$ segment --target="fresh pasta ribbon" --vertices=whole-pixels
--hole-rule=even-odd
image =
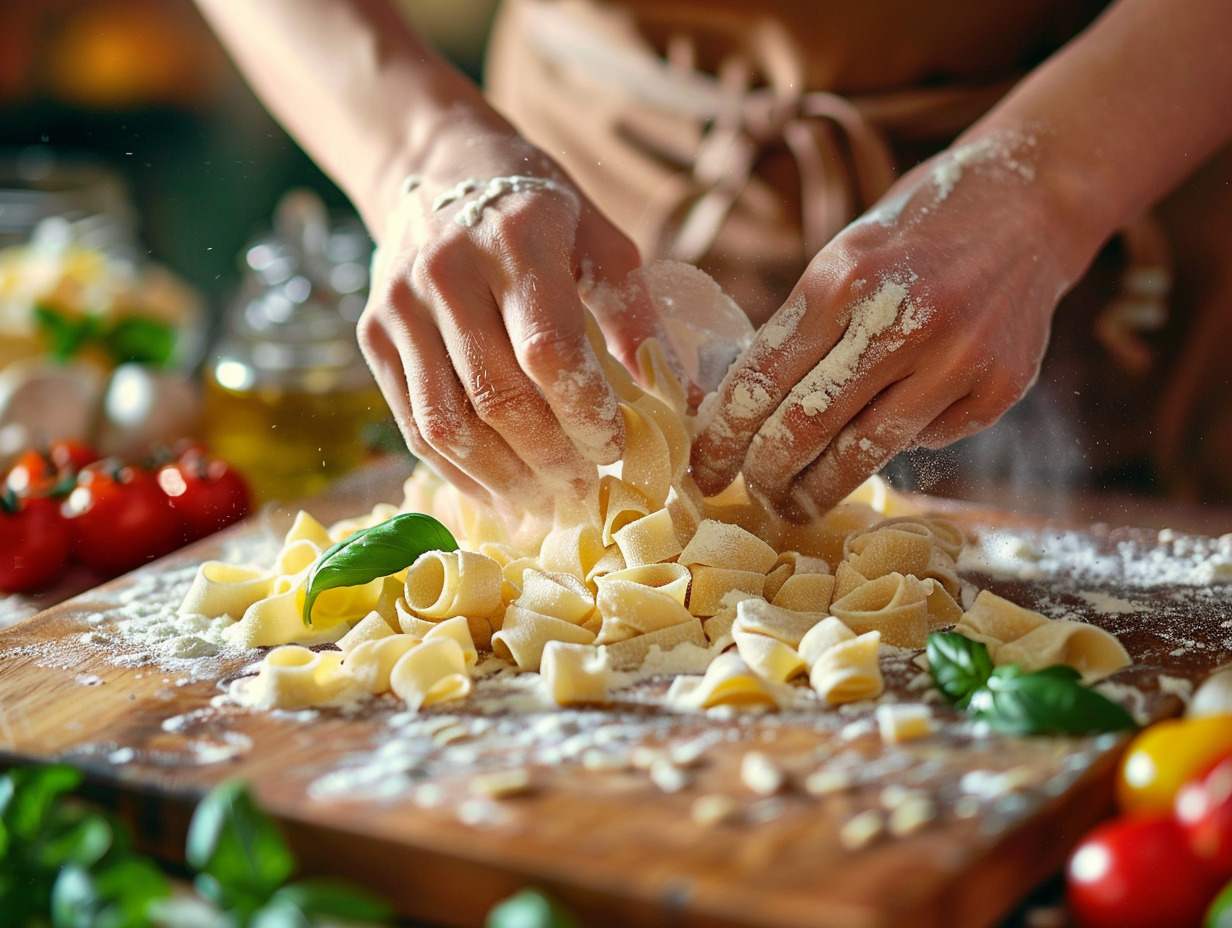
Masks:
[[[723,706],[746,709],[751,708],[773,709],[779,707],[779,701],[769,683],[751,669],[737,652],[729,651],[716,656],[702,676],[678,676],[669,688],[666,699],[669,705],[691,710],[703,710]]]
[[[355,693],[358,684],[341,667],[343,655],[339,652],[316,652],[299,645],[284,645],[274,649],[266,656],[256,677],[242,679],[236,682],[233,694],[238,701],[253,708],[295,710],[343,701]]]
[[[184,615],[193,614],[216,618],[224,616],[238,619],[256,602],[269,596],[272,590],[274,576],[269,572],[256,567],[230,564],[218,561],[208,561],[200,565],[189,589],[177,610]]]
[[[458,642],[448,636],[425,640],[405,652],[393,667],[389,681],[390,689],[414,711],[445,701],[462,699],[471,692],[473,682],[467,670],[466,657]]]
[[[1097,681],[1130,665],[1132,661],[1120,642],[1107,631],[1083,622],[1050,619],[985,590],[980,592],[954,630],[987,646],[995,664],[1016,664],[1028,673],[1058,664],[1068,665],[1078,671],[1086,683]]]
[[[552,640],[544,648],[541,663],[541,673],[544,684],[555,703],[564,706],[608,703],[609,669],[604,653],[595,647]]]

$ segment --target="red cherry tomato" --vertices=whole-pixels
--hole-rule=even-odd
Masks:
[[[1084,928],[1197,928],[1220,883],[1198,863],[1172,814],[1121,817],[1105,823],[1089,832],[1070,857],[1067,869],[1069,906],[1077,924]]]
[[[190,449],[175,462],[159,469],[157,476],[159,485],[182,520],[188,541],[211,534],[247,515],[250,503],[250,491],[244,478],[223,459],[209,455],[199,449]]]
[[[57,440],[44,448],[30,449],[24,452],[10,470],[6,478],[6,486],[16,494],[26,496],[47,496],[70,492],[73,481],[82,468],[97,460],[99,456],[90,446],[75,440]]]
[[[70,551],[70,535],[68,527],[60,514],[58,501],[40,497],[19,498],[10,492],[0,499],[0,591],[11,593],[36,591],[54,580],[67,561]]]
[[[1232,755],[1217,764],[1203,777],[1184,786],[1178,794],[1175,809],[1177,819],[1195,854],[1214,874],[1223,879],[1232,879]],[[1232,718],[1226,718],[1227,724],[1232,728]]]
[[[105,459],[86,466],[78,476],[77,484],[64,503],[63,510],[71,531],[74,553],[82,563],[109,576],[125,572],[168,553],[184,542],[184,530],[180,519],[150,472],[112,459]]]

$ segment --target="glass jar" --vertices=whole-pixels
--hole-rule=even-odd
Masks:
[[[273,234],[254,242],[244,254],[244,278],[238,298],[227,313],[213,357],[205,369],[205,438],[212,450],[235,465],[248,478],[258,500],[293,499],[313,494],[369,457],[391,425],[389,411],[358,348],[354,328],[366,299],[371,243],[358,224],[331,227],[321,200],[308,191],[291,191],[277,206]]]

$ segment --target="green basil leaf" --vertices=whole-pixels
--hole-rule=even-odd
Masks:
[[[433,517],[419,513],[401,513],[377,525],[358,531],[323,552],[312,566],[309,573],[303,610],[304,624],[311,626],[311,612],[317,598],[325,591],[340,587],[361,585],[405,569],[424,553],[437,550],[452,551],[458,548],[457,542],[447,528]]]
[[[937,687],[958,708],[965,708],[973,693],[983,687],[993,672],[993,664],[986,645],[954,632],[928,634],[926,644],[930,672]]]
[[[1000,731],[1012,734],[1082,734],[1127,730],[1138,727],[1125,709],[1093,690],[1081,685],[1079,674],[1070,667],[1051,667],[1037,672],[1024,673],[1015,668],[1000,668],[989,678],[987,685],[972,695],[968,708],[971,713]]]
[[[259,810],[245,786],[237,781],[229,781],[213,789],[197,807],[190,823],[186,847],[186,861],[204,877],[200,882],[210,897],[225,908],[250,906],[254,900],[265,901],[294,873],[295,860],[272,819]]]
[[[489,911],[485,924],[486,928],[580,928],[579,922],[566,910],[556,902],[541,892],[533,889],[525,889],[494,907]]]
[[[119,319],[101,334],[100,341],[108,356],[118,364],[133,362],[157,366],[166,365],[172,357],[176,342],[176,330],[165,324],[149,318],[133,316]]]
[[[306,913],[294,905],[284,900],[271,902],[253,913],[246,923],[247,928],[313,928],[314,922]]]
[[[47,825],[59,799],[79,786],[82,779],[81,771],[65,765],[13,769],[0,780],[0,816],[13,840],[32,841]]]
[[[73,864],[85,867],[93,866],[112,850],[116,835],[112,823],[102,815],[79,808],[59,806],[51,814],[51,819],[37,848],[36,858],[39,865],[53,870],[66,864]]]
[[[150,924],[150,914],[153,903],[168,896],[170,892],[168,881],[150,860],[126,855],[96,870],[71,865],[60,871],[51,894],[51,915],[54,928],[144,928]]]
[[[33,309],[34,319],[41,334],[47,339],[49,352],[54,360],[61,362],[68,360],[78,353],[85,344],[95,336],[98,325],[92,316],[84,316],[74,319],[56,309],[44,304],[36,304]]]
[[[277,891],[271,899],[271,903],[287,903],[312,917],[321,916],[331,916],[344,919],[371,923],[386,922],[392,915],[390,907],[380,899],[358,888],[336,881],[323,879],[302,881],[284,887]]]

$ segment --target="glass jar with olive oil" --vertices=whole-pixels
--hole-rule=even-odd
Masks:
[[[238,298],[225,317],[223,331],[205,374],[205,438],[213,451],[233,463],[249,479],[258,500],[290,500],[313,494],[369,457],[392,428],[388,409],[358,349],[354,327],[366,299],[371,243],[358,225],[331,227],[323,205],[314,194],[295,190],[283,198],[276,211],[274,234],[256,242],[244,253],[245,278]]]

